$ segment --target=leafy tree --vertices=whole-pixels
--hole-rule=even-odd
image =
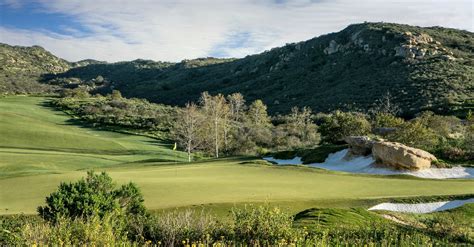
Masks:
[[[254,151],[259,146],[268,146],[271,141],[271,131],[272,125],[269,117],[267,111],[267,106],[260,100],[256,100],[250,105],[248,110],[242,122],[243,127],[238,133],[236,137],[239,141],[239,150],[245,152]]]
[[[127,215],[145,214],[144,200],[139,189],[135,184],[131,183],[124,185],[117,189],[110,176],[103,172],[99,174],[89,171],[86,178],[74,183],[61,183],[57,191],[46,197],[46,205],[38,207],[38,212],[43,219],[54,222],[63,217],[71,218],[86,217],[97,215],[101,217],[109,213],[113,213],[120,211]]]
[[[371,126],[364,114],[353,112],[349,112],[335,111],[334,113],[327,115],[323,116],[322,122],[319,128],[324,141],[334,143],[342,142],[346,136],[351,136],[366,135],[370,132]]]

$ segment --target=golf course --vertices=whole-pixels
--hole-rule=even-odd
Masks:
[[[180,208],[206,208],[219,214],[225,214],[231,207],[255,203],[267,203],[285,208],[294,213],[313,207],[336,207],[341,208],[362,207],[367,208],[388,198],[474,194],[474,181],[466,179],[445,180],[423,179],[406,176],[359,175],[300,166],[275,166],[256,157],[240,156],[215,159],[210,158],[188,163],[185,152],[173,151],[173,145],[147,137],[113,132],[86,127],[78,120],[62,112],[48,106],[49,97],[4,96],[0,100],[0,214],[35,214],[37,207],[44,204],[45,197],[54,192],[61,182],[75,181],[85,176],[87,170],[105,171],[119,184],[134,182],[141,188],[145,201],[145,206],[151,210],[164,210]]]

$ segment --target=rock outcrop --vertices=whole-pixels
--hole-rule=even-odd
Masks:
[[[349,146],[349,154],[354,155],[361,155],[365,156],[371,153],[372,148],[375,141],[370,138],[371,137],[363,136],[348,136],[344,138],[344,139]]]
[[[374,143],[372,149],[372,154],[377,163],[399,169],[405,169],[416,170],[425,169],[431,167],[431,162],[437,160],[435,156],[426,151],[406,146],[402,144],[394,142],[387,142],[383,141]]]

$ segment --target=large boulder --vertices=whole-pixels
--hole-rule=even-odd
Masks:
[[[354,155],[363,155],[365,156],[371,153],[372,147],[375,141],[370,138],[371,137],[363,136],[348,136],[344,138],[344,139],[349,146],[349,154]]]
[[[399,143],[393,142],[387,142],[383,141],[374,143],[372,149],[372,154],[377,163],[399,169],[403,169],[416,170],[425,169],[431,167],[431,162],[437,160],[435,156],[423,150],[410,147]]]

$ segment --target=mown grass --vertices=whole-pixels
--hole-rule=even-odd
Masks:
[[[81,169],[96,168],[147,159],[159,159],[164,161],[185,160],[184,154],[180,152],[173,152],[170,145],[147,137],[123,134],[114,132],[97,130],[81,126],[65,114],[45,106],[48,99],[40,97],[30,97],[12,96],[0,98],[0,177],[12,177],[20,175],[27,175],[62,172]]]
[[[318,205],[318,201],[352,201],[360,199],[375,199],[391,197],[402,197],[426,195],[444,195],[474,193],[474,181],[464,180],[451,180],[447,181],[416,179],[390,178],[371,176],[362,176],[325,172],[315,169],[300,167],[284,167],[261,165],[239,165],[239,159],[226,159],[224,160],[203,162],[195,164],[169,164],[155,163],[140,165],[125,166],[118,168],[104,168],[114,179],[120,183],[131,181],[137,183],[144,193],[146,207],[153,210],[169,208],[215,204],[221,204],[225,207],[230,205],[257,202],[267,202],[275,204],[282,202],[290,207],[294,207],[300,210]],[[55,190],[60,182],[75,180],[85,175],[84,171],[72,171],[62,173],[0,179],[0,187],[9,189],[0,191],[0,196],[2,200],[0,213],[34,213],[36,206],[42,204],[46,195]]]

